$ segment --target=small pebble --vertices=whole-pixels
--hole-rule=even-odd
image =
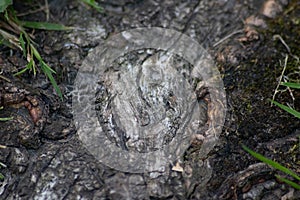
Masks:
[[[262,7],[261,12],[261,14],[267,17],[271,18],[275,18],[278,14],[278,13],[282,12],[283,9],[281,5],[274,0],[270,0],[266,1]]]

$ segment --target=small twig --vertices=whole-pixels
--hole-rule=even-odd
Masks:
[[[287,50],[289,54],[297,60],[298,63],[299,61],[299,57],[291,53],[290,47],[289,47],[280,35],[277,34],[273,36],[273,40],[278,39],[279,39],[282,44],[284,45]]]
[[[274,102],[276,94],[280,91],[278,89],[281,83],[282,79],[284,75],[285,70],[286,70],[288,58],[288,55],[286,55],[284,63],[284,65],[283,69],[279,78],[279,80],[273,95],[272,99]],[[271,105],[273,104],[272,102]]]
[[[236,34],[244,32],[243,31],[243,29],[241,29],[233,32],[221,39],[217,42],[214,44],[213,43],[213,47],[215,47],[222,43],[226,40],[230,38],[231,37]]]
[[[0,29],[1,27],[4,31],[4,29],[12,32],[16,34],[19,34],[19,32],[14,29],[13,30],[13,26],[12,28],[8,23],[3,22],[5,21],[0,21]]]
[[[284,45],[290,55],[291,53],[291,51],[289,47],[280,35],[277,34],[273,36],[274,41],[275,39],[279,39],[283,45]]]
[[[8,19],[7,21],[10,26],[14,29],[16,34],[21,34],[19,33],[25,32],[23,27],[18,24],[18,20],[16,18],[13,14],[10,14]]]
[[[7,165],[3,164],[5,163],[0,162],[0,166],[4,167],[2,168],[7,168]],[[1,146],[2,146],[2,145],[1,144]],[[6,148],[6,147],[5,146],[5,148]],[[1,174],[1,173],[0,172],[0,174]]]
[[[286,81],[287,80],[282,78],[284,78],[284,73],[287,66],[288,56],[287,54],[285,58],[284,66],[283,70],[279,79],[279,81],[276,88],[274,93],[273,96],[272,100],[274,101],[276,95],[279,91],[278,89],[283,79],[285,83]],[[277,34],[273,36],[274,41],[275,39],[279,39],[280,41],[284,46],[287,50],[287,51],[293,58],[297,60],[297,64],[299,61],[299,57],[291,53],[291,49],[290,48],[283,39],[280,35]],[[287,89],[289,91],[290,95],[292,97],[293,103],[295,100],[295,98],[293,94],[291,89],[288,86]]]
[[[10,83],[11,81],[11,80],[4,76],[0,74],[0,78]]]
[[[288,92],[289,91],[291,98],[292,96],[293,104],[295,100],[295,98],[292,91],[290,87],[287,87]],[[285,80],[284,82],[286,82]]]
[[[25,16],[31,14],[32,14],[43,11],[44,9],[45,11],[45,7],[43,6],[40,7],[40,8],[33,10],[31,10],[27,12],[17,14],[16,16],[20,17]]]
[[[46,21],[49,21],[49,18],[50,14],[49,9],[48,0],[45,0],[45,9],[46,17]]]

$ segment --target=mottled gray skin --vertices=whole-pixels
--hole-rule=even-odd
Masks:
[[[207,107],[202,109],[192,108],[189,104],[193,104],[192,106],[201,106],[197,102],[196,92],[193,91],[200,80],[193,80],[190,76],[192,68],[188,63],[181,62],[173,57],[162,52],[150,53],[151,54],[139,52],[136,56],[137,61],[133,59],[131,54],[129,60],[124,57],[122,63],[117,64],[100,77],[99,91],[96,96],[98,116],[103,129],[109,138],[115,142],[122,148],[128,150],[142,152],[154,151],[162,148],[172,140],[176,134],[183,134],[177,131],[182,125],[188,123],[197,123],[191,120],[197,120],[198,125],[195,129],[199,128],[205,124],[207,120],[205,112],[207,112]],[[190,112],[197,112],[197,119],[192,119],[188,117],[194,115]]]

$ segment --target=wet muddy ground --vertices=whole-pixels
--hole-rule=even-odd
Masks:
[[[8,78],[11,82],[0,77],[1,104],[6,94],[7,99],[12,99],[13,106],[6,106],[0,113],[0,117],[13,116],[13,121],[1,122],[0,161],[7,166],[0,171],[4,176],[0,189],[1,199],[300,199],[300,192],[279,182],[274,176],[277,172],[256,160],[242,150],[241,144],[245,144],[252,149],[281,163],[299,173],[299,138],[300,132],[298,119],[274,106],[269,101],[273,96],[283,69],[285,58],[289,57],[284,79],[299,80],[299,64],[296,57],[300,55],[299,45],[300,25],[300,4],[296,1],[278,1],[274,4],[251,0],[243,1],[231,0],[205,1],[143,1],[121,0],[100,2],[106,12],[102,14],[78,2],[65,1],[59,4],[55,0],[49,1],[50,9],[50,21],[62,23],[76,28],[66,32],[35,31],[35,40],[44,59],[57,72],[56,79],[65,96],[63,102],[56,96],[54,90],[41,72],[35,78],[31,73],[27,73],[18,78],[11,75],[21,69],[26,63],[20,52],[1,47],[1,76]],[[206,157],[200,157],[201,140],[192,143],[178,163],[172,163],[162,171],[139,173],[128,173],[109,168],[95,159],[80,142],[72,118],[72,97],[76,75],[88,53],[104,40],[122,31],[139,27],[156,27],[169,28],[186,34],[200,43],[212,56],[221,74],[226,92],[227,104],[226,120],[219,141]],[[300,111],[300,93],[295,90],[289,91],[280,86],[275,99]],[[37,13],[26,16],[28,20],[45,19],[44,13]],[[20,12],[25,8],[19,5]]]

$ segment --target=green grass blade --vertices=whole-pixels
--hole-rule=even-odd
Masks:
[[[56,71],[55,71],[48,65],[42,60],[39,60],[41,64],[41,65],[45,67],[45,70],[50,71],[52,73],[56,74]]]
[[[61,31],[70,30],[73,28],[69,27],[68,27],[61,24],[52,23],[44,22],[40,22],[24,21],[20,21],[20,25],[24,26],[24,27],[36,29],[49,30]]]
[[[8,22],[9,20],[9,18],[7,10],[9,10],[7,9],[5,10],[4,11],[4,17]]]
[[[33,54],[36,58],[36,59],[40,61],[41,59],[42,61],[42,59],[39,53],[36,49],[32,44],[30,44],[30,48],[33,53]]]
[[[3,118],[0,118],[0,121],[8,121],[13,119],[13,117],[7,117]]]
[[[291,114],[300,119],[300,112],[295,111],[297,110],[292,109],[289,107],[279,103],[275,101],[271,100],[272,104],[273,103],[282,109]]]
[[[28,70],[28,68],[26,67],[24,68],[20,71],[14,74],[14,76],[18,76],[22,74]]]
[[[277,179],[278,178],[280,181],[284,182],[289,185],[295,188],[296,189],[300,190],[300,185],[292,181],[285,178],[278,176],[280,175],[275,175]]]
[[[4,180],[4,177],[2,173],[0,173],[0,179],[1,181]]]
[[[282,83],[281,84],[281,85],[286,86],[291,88],[300,89],[300,83],[292,83],[288,82],[284,82]]]
[[[12,0],[1,0],[0,3],[0,13],[4,12],[4,9],[5,11],[7,7],[12,4]]]
[[[103,13],[103,8],[100,6],[98,4],[95,0],[80,0],[83,2],[87,4],[97,10],[98,12]]]
[[[4,163],[0,162],[0,167],[7,168],[7,167]],[[6,148],[6,146],[2,145],[0,145],[1,146],[3,147],[1,148]]]
[[[18,72],[13,75],[16,76],[17,76],[22,74],[28,70],[32,69],[33,65],[33,60],[30,60],[29,64],[28,62],[25,68]]]
[[[0,118],[0,121],[7,121],[13,119],[13,117],[8,117],[4,118]],[[0,109],[1,111],[3,108],[3,106],[1,106]],[[1,161],[0,163],[0,167],[2,165]]]
[[[16,49],[16,46],[13,44],[8,40],[2,37],[2,35],[0,35],[0,45],[3,45],[9,47],[11,49]]]
[[[21,32],[19,40],[23,51],[23,56],[26,58],[27,53],[25,45],[25,42],[23,38],[23,34]]]
[[[41,66],[42,70],[48,78],[51,83],[53,86],[57,94],[61,99],[62,101],[63,99],[62,93],[55,80],[53,76],[52,75],[52,71],[49,70],[49,68],[51,69],[45,62],[41,62]]]
[[[242,148],[254,157],[263,162],[267,164],[268,164],[274,168],[279,170],[289,175],[290,175],[296,179],[300,181],[300,177],[295,173],[289,169],[276,162],[269,159],[260,154],[253,151],[244,145],[242,145]]]

